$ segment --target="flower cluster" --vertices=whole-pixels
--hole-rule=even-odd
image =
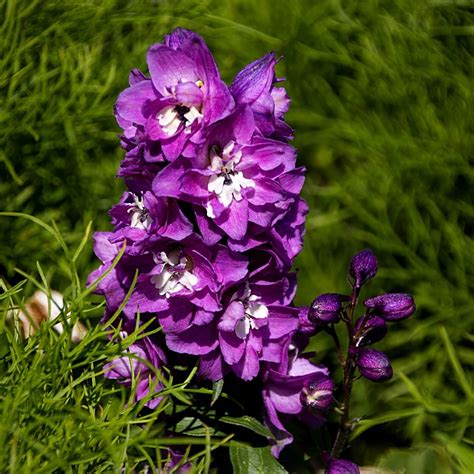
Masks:
[[[304,320],[303,309],[294,307],[292,302],[296,289],[296,278],[290,267],[302,246],[307,205],[299,195],[304,181],[304,168],[296,166],[296,151],[288,142],[293,132],[283,119],[291,102],[275,73],[276,57],[271,52],[238,72],[230,88],[222,81],[212,55],[201,37],[193,32],[179,28],[164,38],[163,43],[152,45],[147,52],[148,77],[139,70],[131,71],[128,88],[119,95],[115,108],[116,119],[123,131],[120,141],[126,153],[118,174],[129,188],[110,212],[114,231],[95,233],[95,253],[103,263],[90,277],[90,282],[100,280],[96,291],[106,297],[106,318],[122,307],[121,328],[132,332],[138,321],[154,321],[164,335],[161,348],[155,339],[147,338],[129,348],[129,353],[106,366],[107,376],[129,386],[132,375],[140,380],[137,399],[161,388],[158,382],[151,384],[149,367],[134,359],[144,360],[157,368],[165,362],[167,352],[197,356],[200,362],[199,374],[206,379],[217,382],[230,372],[246,382],[260,375],[266,382],[264,397],[272,426],[281,426],[276,412],[297,414],[327,407],[332,389],[326,370],[289,355],[290,347]],[[282,404],[277,395],[280,384],[291,393]],[[127,297],[137,271],[136,285]],[[124,248],[124,252],[118,262],[116,258]]]

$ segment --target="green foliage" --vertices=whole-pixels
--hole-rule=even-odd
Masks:
[[[4,288],[1,324],[0,441],[0,471],[111,471],[124,464],[130,469],[144,462],[160,463],[158,446],[163,446],[162,427],[151,415],[140,421],[139,407],[124,408],[125,392],[101,379],[101,365],[117,351],[98,324],[102,306],[84,290],[87,273],[98,264],[91,253],[90,230],[108,229],[107,211],[124,188],[114,177],[123,153],[118,144],[112,106],[132,67],[145,67],[145,48],[178,25],[194,29],[206,38],[228,82],[240,67],[272,49],[285,57],[278,69],[294,102],[287,118],[295,129],[300,162],[309,168],[305,194],[311,208],[305,247],[299,259],[299,303],[307,304],[320,292],[348,290],[344,285],[347,264],[353,252],[369,245],[380,259],[380,276],[369,286],[367,296],[383,291],[408,291],[414,294],[419,309],[412,319],[392,326],[387,340],[378,346],[394,360],[395,378],[389,385],[377,386],[365,381],[356,382],[353,416],[364,418],[354,432],[352,455],[358,462],[397,469],[410,465],[407,472],[473,472],[473,404],[474,280],[472,130],[472,66],[474,9],[469,1],[294,0],[164,1],[76,1],[6,0],[0,4],[0,175],[0,201],[6,214],[0,217],[0,268]],[[24,344],[4,325],[9,303],[20,304],[38,287],[58,289],[64,293],[74,317],[87,321],[92,330],[82,344],[72,348],[66,336],[57,338],[49,327]],[[190,454],[200,470],[208,469],[212,452],[231,430],[212,435],[203,423],[201,431]],[[194,389],[173,381],[169,387],[170,403],[185,407]],[[328,340],[321,335],[312,342],[320,360],[336,360]],[[209,403],[227,396],[217,388],[200,393]],[[35,218],[14,218],[12,213],[25,213]],[[248,460],[261,455],[247,449]]]

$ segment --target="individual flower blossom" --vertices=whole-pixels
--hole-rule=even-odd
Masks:
[[[313,322],[321,324],[337,323],[340,319],[340,315],[343,309],[343,303],[350,300],[348,296],[335,293],[327,293],[319,296],[312,302],[309,312],[309,317]]]
[[[350,461],[342,459],[331,459],[327,462],[327,466],[326,473],[329,474],[359,474],[360,472],[359,467],[354,463]]]
[[[124,130],[124,139],[129,149],[136,142],[138,147],[145,147],[148,157],[153,156],[150,152],[154,142],[159,142],[163,156],[169,161],[173,161],[182,153],[192,157],[196,145],[204,140],[203,129],[207,126],[226,116],[234,106],[234,101],[226,86],[222,81],[213,58],[204,41],[196,33],[179,28],[166,38],[164,43],[152,45],[147,52],[147,62],[150,75],[150,79],[138,73],[133,77],[131,86],[120,94],[115,107],[115,111],[118,123]]]
[[[266,414],[265,418],[268,426],[276,438],[272,442],[272,452],[277,458],[285,446],[292,442],[293,436],[283,425],[282,420],[285,415],[297,416],[305,422],[314,427],[320,426],[324,423],[325,419],[320,409],[314,410],[307,403],[304,394],[313,383],[323,385],[323,380],[327,382],[328,372],[326,368],[315,365],[303,357],[290,360],[287,370],[281,365],[277,370],[270,368],[266,371],[264,388],[262,392]]]
[[[135,381],[136,388],[135,399],[138,401],[152,394],[160,392],[163,386],[157,377],[155,371],[159,369],[162,365],[166,363],[166,358],[164,352],[154,343],[147,336],[131,344],[126,350],[124,354],[114,359],[104,366],[104,377],[115,380],[120,384],[130,388]],[[161,401],[163,397],[153,397],[144,404],[149,408],[155,408]],[[125,338],[128,334],[122,334]]]
[[[356,347],[360,347],[374,344],[384,338],[388,331],[387,324],[383,318],[373,315],[365,315],[358,319],[355,325],[355,332],[358,337],[356,343]]]
[[[389,380],[393,375],[393,370],[391,366],[390,361],[384,353],[373,349],[364,348],[358,353],[357,365],[362,376],[374,382],[383,382]]]
[[[334,383],[331,378],[321,373],[321,376],[317,379],[312,380],[305,384],[300,395],[302,404],[309,408],[325,411],[333,403],[333,397]]]
[[[191,223],[184,215],[177,202],[164,198],[157,198],[150,190],[139,195],[129,192],[124,193],[119,203],[112,208],[110,212],[112,223],[115,227],[115,239],[119,240],[123,237],[128,241],[127,252],[138,254],[142,252],[144,248],[150,248],[157,242],[169,239],[179,241],[193,234],[193,228]]]
[[[377,272],[377,260],[373,252],[369,249],[365,249],[356,254],[352,259],[350,266],[350,274],[354,280],[354,284],[356,288],[360,289],[364,284],[375,276]]]
[[[298,316],[300,309],[289,306],[294,296],[295,285],[294,278],[290,277],[277,281],[245,280],[228,292],[227,299],[222,300],[223,310],[206,326],[195,325],[184,331],[171,334],[167,337],[168,346],[173,350],[193,354],[199,354],[196,342],[206,336],[211,338],[214,344],[213,350],[206,353],[207,357],[202,361],[201,374],[213,380],[219,380],[228,369],[244,380],[250,380],[259,374],[262,362],[277,362],[281,360],[289,344],[292,335],[297,330],[299,322]]]
[[[129,318],[133,318],[137,312],[155,313],[158,320],[166,333],[183,331],[193,324],[200,326],[211,321],[215,312],[221,310],[220,293],[229,279],[242,278],[246,275],[247,263],[246,258],[233,254],[222,246],[218,246],[210,251],[197,236],[193,235],[180,242],[170,241],[166,244],[160,244],[156,251],[152,253],[154,265],[147,271],[142,272],[138,278],[136,287],[125,307],[124,312]],[[226,273],[226,269],[220,265],[226,265],[229,260],[233,262],[234,268]],[[228,258],[222,258],[224,252]]]
[[[238,241],[247,236],[250,222],[261,229],[257,233],[270,228],[295,200],[299,199],[299,192],[304,181],[302,168],[295,170],[295,150],[287,144],[254,135],[255,127],[253,116],[249,107],[241,107],[233,114],[212,128],[196,158],[191,159],[181,158],[165,167],[154,180],[153,189],[156,195],[174,197],[190,202],[205,209],[207,219],[212,220],[211,224],[202,222],[203,214],[198,217],[198,224],[204,237],[209,241],[215,242],[226,233],[231,239]]]
[[[389,293],[367,299],[364,303],[366,307],[371,309],[378,315],[387,321],[393,322],[394,321],[398,321],[409,317],[416,310],[416,306],[412,296],[408,294],[400,293]]]
[[[283,87],[275,87],[276,82],[277,83],[282,81],[275,76],[275,66],[277,61],[273,52],[251,63],[238,73],[229,89],[238,105],[246,104],[250,106],[254,114],[256,124],[260,132],[265,136],[271,137],[281,140],[286,140],[292,138],[292,129],[284,122],[284,115],[289,109],[290,101]]]

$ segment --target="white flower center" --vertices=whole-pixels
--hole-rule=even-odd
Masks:
[[[214,147],[211,150],[210,159],[211,163],[209,169],[215,173],[209,177],[208,186],[208,191],[216,194],[219,201],[225,208],[229,207],[233,200],[242,201],[241,189],[250,188],[255,188],[255,181],[245,178],[242,172],[235,170],[236,165],[240,162],[242,155],[240,150],[232,154],[235,144],[232,140],[224,148],[220,157]],[[208,216],[213,217],[209,211],[208,209]]]
[[[184,133],[191,133],[191,125],[197,120],[199,121],[203,116],[195,106],[189,107],[185,105],[170,105],[160,110],[157,115],[157,119],[164,132],[170,137],[176,134],[181,124],[184,124]]]
[[[190,270],[190,260],[185,257],[179,257],[180,251],[174,251],[168,255],[164,252],[160,252],[160,257],[163,264],[163,268],[160,274],[152,277],[151,281],[159,291],[159,294],[168,298],[173,294],[185,289],[192,291],[194,286],[198,283],[198,279]]]
[[[247,283],[244,295],[239,299],[244,306],[244,317],[239,321],[237,323],[235,327],[235,333],[238,338],[245,339],[251,330],[257,328],[255,321],[257,319],[263,319],[268,318],[269,310],[264,304],[259,303],[260,297],[256,295],[252,295],[248,283]],[[237,299],[235,294],[233,299]]]
[[[135,202],[128,204],[130,207],[127,212],[131,214],[131,221],[130,226],[136,228],[146,230],[150,226],[153,221],[148,211],[144,206],[143,197],[136,196],[135,194],[131,193]]]

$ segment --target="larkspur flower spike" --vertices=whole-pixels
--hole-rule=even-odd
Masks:
[[[303,384],[323,370],[304,360],[290,363],[289,348],[300,328],[304,310],[293,305],[297,278],[290,270],[302,247],[307,206],[300,195],[304,180],[304,169],[296,165],[296,151],[288,142],[293,132],[283,119],[290,102],[275,73],[276,56],[270,52],[242,69],[229,87],[223,82],[213,57],[203,39],[193,31],[177,28],[161,42],[150,46],[146,56],[148,74],[134,68],[129,77],[129,87],[119,94],[115,107],[116,121],[123,131],[120,139],[126,154],[119,171],[128,189],[110,212],[114,231],[96,233],[94,251],[103,263],[90,277],[90,282],[99,280],[96,291],[106,297],[105,321],[122,307],[137,269],[136,284],[122,311],[120,324],[132,333],[139,322],[147,320],[160,330],[160,336],[152,336],[142,343],[132,344],[126,353],[106,365],[106,375],[129,387],[132,374],[139,378],[141,398],[159,386],[147,383],[150,373],[146,365],[133,363],[140,375],[131,373],[129,361],[135,354],[157,369],[177,356],[198,358],[200,378],[217,381],[231,371],[244,382],[260,375],[264,379],[289,378],[296,387],[289,397],[296,405],[276,403],[274,410],[303,417],[308,414],[299,397]],[[290,375],[292,368],[305,370],[306,377]],[[114,261],[122,249],[123,255],[119,262]],[[276,397],[269,387],[270,399]]]

